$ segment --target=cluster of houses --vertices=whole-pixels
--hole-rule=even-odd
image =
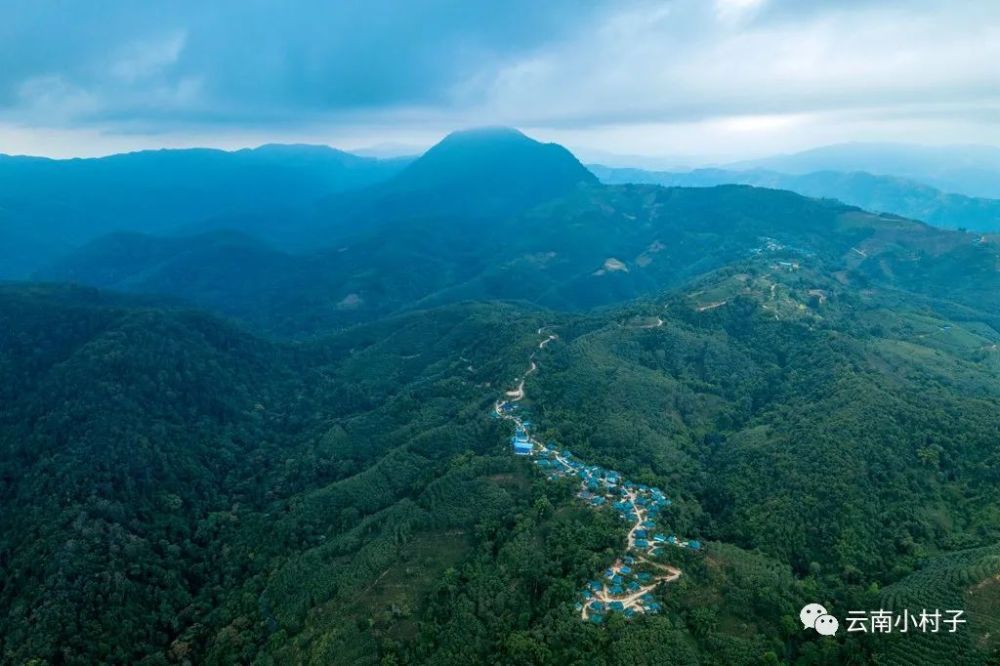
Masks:
[[[512,420],[516,427],[510,444],[515,455],[530,456],[549,480],[577,477],[580,482],[579,499],[596,508],[609,507],[631,526],[628,536],[628,551],[604,575],[602,580],[592,580],[581,592],[576,606],[583,620],[600,624],[609,613],[620,613],[629,619],[640,613],[658,613],[662,609],[652,594],[658,582],[675,580],[681,571],[649,559],[661,555],[666,546],[679,547],[697,551],[702,547],[700,541],[681,539],[660,529],[656,521],[662,511],[672,504],[660,489],[628,481],[619,472],[581,463],[570,451],[558,449],[553,441],[544,445],[530,436],[531,425],[527,413],[512,401],[503,401],[496,404],[493,417]]]
[[[591,580],[580,594],[576,607],[584,620],[597,624],[601,624],[609,613],[620,613],[629,619],[641,613],[656,614],[663,609],[652,593],[658,577],[633,556],[625,556],[604,572],[602,580]]]
[[[632,527],[628,536],[628,553],[606,571],[603,581],[590,581],[585,589],[581,591],[577,606],[584,620],[600,624],[609,613],[620,613],[629,619],[640,613],[657,613],[662,609],[652,594],[658,581],[675,577],[654,573],[655,568],[663,566],[646,559],[659,557],[667,546],[681,547],[696,551],[702,549],[699,540],[686,540],[660,530],[656,521],[662,511],[672,504],[660,489],[626,480],[616,471],[582,463],[570,451],[557,449],[553,442],[545,445],[534,443],[530,452],[535,456],[534,463],[552,480],[568,477],[578,477],[582,486],[577,497],[596,508],[609,507]]]
[[[577,497],[595,507],[609,506],[625,521],[638,524],[630,535],[630,545],[633,549],[656,556],[660,548],[667,545],[683,547],[699,551],[701,547],[699,540],[686,540],[659,532],[655,519],[663,509],[670,506],[671,502],[660,489],[624,480],[619,472],[604,469],[598,466],[588,466],[575,459],[570,451],[556,449],[550,441],[549,445],[533,447],[532,452],[536,453],[535,464],[543,469],[547,477],[551,480],[573,475],[581,479],[581,489]]]

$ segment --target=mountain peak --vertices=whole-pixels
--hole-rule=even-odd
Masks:
[[[450,132],[438,145],[451,145],[477,143],[484,144],[504,142],[539,143],[516,128],[504,126],[481,126]]]
[[[418,158],[396,178],[394,184],[401,190],[424,193],[439,199],[443,196],[453,196],[461,208],[461,201],[476,202],[478,211],[506,212],[526,208],[567,193],[581,185],[597,184],[597,179],[568,150],[557,144],[541,143],[510,127],[484,127],[453,132]]]

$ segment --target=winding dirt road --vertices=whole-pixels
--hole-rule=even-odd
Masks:
[[[679,568],[649,560],[636,548],[635,532],[641,527],[648,517],[647,511],[636,503],[637,496],[635,490],[629,490],[625,494],[635,514],[636,518],[627,535],[627,552],[631,553],[634,561],[665,572],[663,575],[654,575],[651,583],[625,595],[616,597],[611,594],[606,583],[602,583],[602,590],[594,592],[594,599],[606,604],[620,602],[625,610],[631,608],[639,612],[644,612],[640,600],[662,583],[669,583],[677,580],[683,574]],[[538,344],[537,349],[529,357],[530,365],[524,376],[518,380],[517,388],[505,392],[506,399],[497,401],[494,408],[497,415],[501,418],[513,421],[517,427],[524,431],[529,441],[542,453],[553,453],[550,449],[533,437],[519,417],[506,412],[505,408],[507,404],[523,400],[525,396],[525,381],[528,376],[537,371],[538,366],[534,358],[538,350],[544,349],[546,345],[557,339],[557,335],[551,334]],[[555,452],[553,458],[563,467],[564,471],[571,474],[575,471],[570,462]],[[581,610],[581,619],[588,620],[590,616],[589,602],[584,604]],[[611,568],[617,574],[624,564],[620,557]],[[538,328],[538,334],[542,334],[546,327]],[[581,482],[581,488],[586,490],[586,483]],[[662,325],[662,319],[658,319],[656,326]]]

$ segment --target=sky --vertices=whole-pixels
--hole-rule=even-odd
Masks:
[[[201,146],[236,148],[271,142],[323,143],[350,150],[369,149],[378,154],[411,153],[426,147],[451,130],[480,125],[511,125],[540,139],[561,142],[585,159],[608,161],[615,156],[692,165],[754,157],[849,141],[1000,144],[1000,3],[993,0],[659,0],[503,0],[236,1],[0,0],[0,152],[64,157],[100,155],[147,148]]]

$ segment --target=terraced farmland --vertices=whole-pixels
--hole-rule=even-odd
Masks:
[[[898,614],[907,608],[911,614],[922,610],[949,609],[964,610],[963,618],[968,621],[952,634],[944,625],[938,633],[914,631],[881,635],[876,639],[875,648],[880,663],[905,665],[912,664],[947,663],[959,666],[985,663],[986,654],[1000,645],[1000,545],[946,555],[933,560],[922,570],[885,589],[881,599],[884,608]]]

